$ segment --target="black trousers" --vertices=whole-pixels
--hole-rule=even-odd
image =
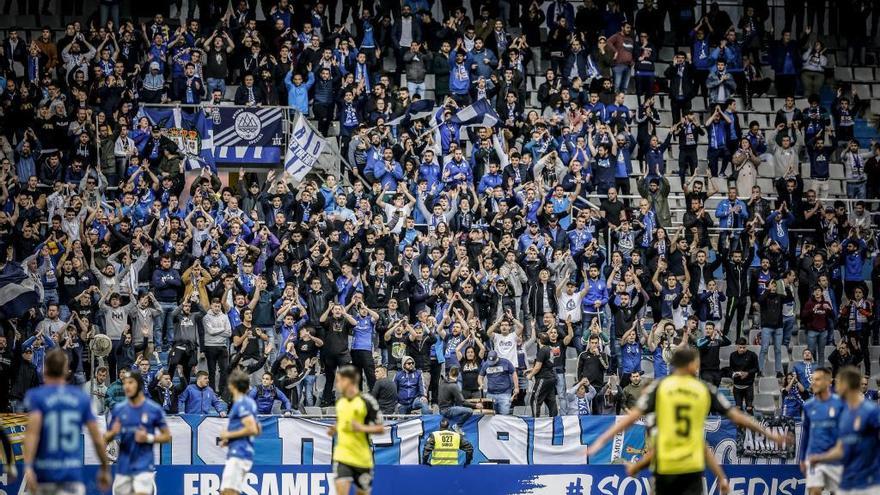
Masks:
[[[438,404],[438,395],[439,383],[441,375],[442,364],[435,360],[431,360],[430,365],[430,378],[429,382],[430,402],[433,404]]]
[[[209,377],[209,386],[219,395],[226,393],[226,384],[228,375],[229,359],[228,349],[224,346],[206,346],[204,350],[206,359]],[[215,375],[219,370],[219,382],[215,382]]]
[[[700,378],[704,381],[712,384],[716,386],[716,387],[720,385],[721,379],[721,372],[718,370],[700,370]]]
[[[376,380],[375,377],[375,362],[371,351],[361,350],[351,350],[351,361],[354,366],[360,370],[362,378],[365,378],[367,382],[367,388],[364,390],[371,391]]]
[[[322,407],[332,406],[335,402],[334,385],[334,381],[336,369],[344,365],[351,364],[351,356],[347,351],[340,354],[330,354],[324,355],[322,352],[322,363],[326,379],[321,399],[321,403]]]
[[[745,388],[740,388],[734,387],[733,391],[735,406],[739,407],[751,415],[753,411],[754,393],[754,386],[749,386]]]
[[[316,103],[313,104],[314,117],[318,120],[318,130],[323,136],[327,136],[331,122],[333,118],[334,109],[333,104]]]
[[[189,383],[192,373],[192,369],[198,363],[197,347],[183,343],[175,343],[171,348],[168,359],[168,371],[172,381],[175,376],[179,364],[182,368],[181,380],[185,380],[185,383]]]
[[[533,389],[532,401],[531,405],[533,417],[540,417],[541,406],[546,404],[548,411],[548,417],[554,417],[558,415],[558,410],[556,402],[556,378],[543,378],[537,379]]]
[[[696,147],[692,148],[679,148],[679,176],[682,184],[685,184],[687,177],[693,176],[695,174],[698,163],[698,157]]]
[[[740,337],[742,332],[742,325],[748,306],[748,301],[747,297],[728,296],[725,314],[725,320],[723,330],[724,335],[728,335],[734,315],[737,321],[735,337],[730,339],[734,341]]]
[[[682,115],[690,111],[692,107],[692,100],[688,98],[680,100],[675,98],[671,98],[670,101],[671,104],[672,122],[677,124],[680,120]]]

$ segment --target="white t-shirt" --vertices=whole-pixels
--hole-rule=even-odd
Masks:
[[[505,336],[497,332],[493,334],[493,345],[500,358],[506,359],[512,363],[517,363],[517,337],[515,332],[513,330]]]
[[[582,296],[580,291],[576,291],[571,295],[568,294],[564,289],[558,299],[558,317],[561,321],[565,321],[570,315],[572,323],[580,322],[582,319],[581,304]]]
[[[406,206],[399,208],[389,204],[385,204],[384,211],[387,223],[388,221],[389,223],[396,212],[398,219],[394,225],[388,223],[388,228],[392,233],[399,234],[404,224],[404,220],[411,215],[411,207]]]

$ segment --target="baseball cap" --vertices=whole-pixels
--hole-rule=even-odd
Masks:
[[[487,361],[491,364],[495,364],[499,359],[498,352],[494,350],[490,350],[487,356]]]

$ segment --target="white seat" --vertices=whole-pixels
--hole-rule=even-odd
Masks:
[[[852,68],[848,67],[835,67],[834,71],[835,79],[839,81],[853,81],[853,73]]]
[[[873,68],[869,67],[855,67],[853,70],[853,80],[858,81],[870,81],[874,80],[874,73]],[[861,97],[865,97],[866,95],[860,94]]]
[[[758,383],[758,392],[764,394],[768,394],[774,396],[780,395],[780,388],[778,380],[774,377],[764,376],[766,377],[760,377]]]
[[[777,411],[777,404],[774,396],[760,393],[755,395],[755,397],[753,405],[755,412],[767,415],[775,415]]]

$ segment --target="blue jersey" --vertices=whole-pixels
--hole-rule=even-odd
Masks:
[[[34,468],[38,480],[42,483],[82,482],[83,462],[83,426],[95,420],[88,395],[79,387],[63,385],[45,385],[27,392],[25,399],[26,408],[33,413],[38,413],[42,416],[40,436],[34,461]]]
[[[802,432],[800,446],[800,459],[804,459],[810,455],[826,452],[834,446],[838,439],[839,422],[843,411],[846,407],[841,398],[835,394],[831,394],[827,400],[821,400],[816,396],[804,403],[803,410]]]
[[[112,411],[108,424],[113,427],[114,422],[119,421],[121,428],[117,438],[119,442],[119,451],[116,463],[118,474],[129,475],[155,471],[154,460],[154,445],[147,443],[136,443],[134,434],[140,429],[144,429],[147,434],[158,434],[159,430],[167,427],[164,411],[160,405],[148,398],[139,406],[134,406],[128,401],[118,405]]]
[[[878,452],[880,448],[880,407],[870,401],[862,401],[860,405],[853,409],[845,407],[840,417],[839,432],[839,438],[843,445],[844,454],[841,462],[844,468],[840,484],[842,490],[864,489],[871,487],[880,487],[880,456]]]
[[[637,371],[641,371],[641,364],[642,350],[641,346],[637,341],[632,343],[626,343],[621,345],[621,366],[624,374],[628,374]]]
[[[228,431],[237,431],[244,427],[242,420],[247,417],[252,416],[256,422],[257,408],[255,401],[249,397],[244,396],[233,403],[228,416],[229,420]],[[249,436],[229,441],[227,458],[235,457],[240,459],[252,461],[254,455],[253,438]]]
[[[370,316],[361,316],[357,313],[354,317],[357,323],[354,328],[351,346],[352,350],[361,350],[372,351],[373,335],[375,324]]]

